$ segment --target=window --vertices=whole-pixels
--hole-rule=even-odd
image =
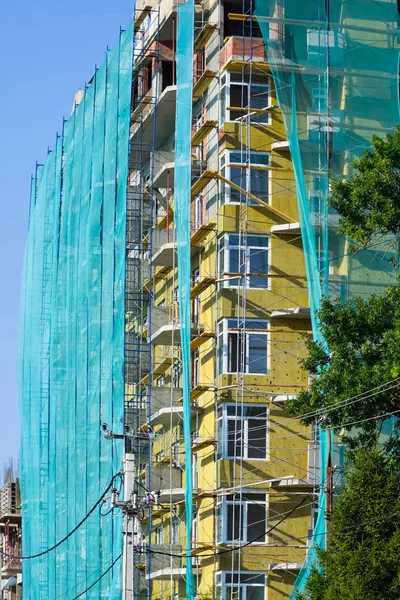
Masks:
[[[227,151],[220,157],[220,169],[221,175],[244,190],[252,194],[262,201],[268,203],[269,199],[269,171],[262,168],[269,165],[269,153],[261,152],[251,152],[249,156],[238,151]],[[246,203],[246,195],[234,189],[228,184],[222,181],[220,187],[221,203]],[[256,200],[249,198],[249,205],[260,205]]]
[[[194,388],[198,385],[199,381],[199,368],[200,364],[199,357],[199,351],[197,350],[193,350],[191,359],[192,365],[191,364],[192,371],[192,388]]]
[[[198,488],[198,457],[197,453],[194,453],[192,459],[192,470],[193,484],[193,488],[196,489]]]
[[[174,364],[172,369],[172,373],[173,387],[176,388],[180,388],[180,387],[181,368],[180,364]]]
[[[163,527],[161,526],[159,526],[155,528],[155,541],[157,545],[159,545],[163,544]]]
[[[220,587],[221,591],[220,595],[222,600],[265,600],[266,582],[266,577],[265,572],[262,573],[254,571],[249,572],[242,572],[238,573],[224,572],[217,574],[217,587]]]
[[[240,73],[231,73],[227,72],[221,79],[221,125],[226,121],[240,121],[244,119],[248,113],[248,108],[255,109],[255,113],[250,111],[250,122],[257,124],[268,124],[270,119],[269,112],[259,112],[259,110],[269,107],[269,80],[268,76],[256,75],[251,75],[251,81],[249,75],[243,75]]]
[[[172,458],[175,464],[175,465],[179,466],[180,464],[180,446],[179,442],[176,442],[172,444],[171,448],[171,452]]]
[[[266,494],[243,493],[242,495],[238,494],[226,496],[222,501],[219,507],[220,521],[220,531],[221,541],[229,543],[244,542],[265,543],[266,539],[266,535],[261,535],[267,530],[267,511]]]
[[[261,276],[269,274],[269,257],[268,253],[269,241],[269,236],[263,235],[247,235],[247,243],[245,247],[240,243],[241,239],[239,234],[224,234],[219,240],[219,278],[227,278],[222,284],[225,287],[237,287],[245,283],[247,288],[269,288],[269,278]],[[238,274],[246,275],[245,280],[233,277]],[[229,278],[231,273],[232,279]]]
[[[197,296],[192,300],[192,322],[195,324],[199,324],[200,312],[200,298],[201,297]],[[192,285],[195,285],[200,282],[200,272],[198,268],[193,270],[192,275]]]
[[[222,319],[218,324],[218,368],[219,374],[224,373],[243,373],[264,375],[268,374],[268,335],[267,331],[269,323],[265,320],[251,319],[247,319],[245,323],[245,327],[239,327],[238,319]]]
[[[161,376],[157,378],[156,382],[156,386],[159,387],[165,387],[166,385],[166,379],[165,375],[161,375]]]
[[[176,518],[174,518],[171,523],[171,542],[174,546],[179,544],[179,520]]]
[[[165,458],[165,453],[163,449],[162,451],[158,452],[155,456],[156,462],[159,463]]]
[[[218,417],[218,423],[221,442],[221,458],[238,458],[262,460],[266,460],[268,455],[267,448],[267,429],[268,410],[266,405],[258,404],[247,404],[243,405],[231,404],[224,404],[219,408]]]

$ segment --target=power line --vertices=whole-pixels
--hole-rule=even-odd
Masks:
[[[113,476],[110,482],[107,487],[98,500],[91,509],[85,516],[65,537],[60,540],[55,544],[49,548],[36,554],[25,556],[19,556],[7,553],[0,550],[0,554],[7,557],[22,560],[28,560],[37,558],[42,556],[52,551],[61,545],[77,531],[89,517],[94,511],[101,502],[106,494],[111,488],[114,482],[117,477],[121,477],[121,473],[117,473],[117,474]]]
[[[271,533],[275,529],[286,519],[290,517],[294,512],[300,508],[311,495],[312,494],[307,494],[302,500],[301,502],[288,512],[283,514],[282,518],[274,525],[267,530],[255,538],[241,545],[237,546],[217,552],[208,554],[201,554],[200,558],[214,557],[236,551],[248,546]],[[194,558],[198,555],[176,554],[157,551],[154,551],[149,548],[148,551],[151,554],[162,555],[171,557],[182,558]]]
[[[98,578],[95,582],[94,582],[87,588],[79,594],[72,599],[72,600],[76,600],[93,588],[114,566],[122,556],[124,552],[121,552],[117,557],[111,564]]]

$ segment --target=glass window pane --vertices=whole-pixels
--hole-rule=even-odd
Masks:
[[[227,542],[237,541],[241,541],[239,534],[239,529],[241,522],[241,508],[239,504],[235,503],[235,505],[231,504],[227,504]]]
[[[265,541],[265,535],[259,537],[262,533],[266,531],[266,511],[265,504],[259,504],[247,503],[247,541],[255,540],[260,543]]]
[[[242,407],[239,405],[228,405],[227,408],[227,415],[237,417],[242,415]]]
[[[246,594],[244,600],[264,600],[265,594],[265,590],[264,586],[248,586],[250,585],[246,586]]]
[[[227,457],[234,457],[235,449],[235,420],[231,419],[230,418],[227,422]]]
[[[263,249],[249,248],[249,261],[250,273],[258,275],[268,274],[268,251]],[[250,287],[255,288],[264,288],[268,287],[268,277],[251,277],[250,275],[249,280]]]
[[[247,405],[243,406],[243,414],[248,417],[260,417],[267,418],[267,407],[262,405],[260,406],[245,406]]]
[[[257,335],[259,334],[247,334],[248,342],[248,357],[247,372],[249,373],[268,374],[267,363],[268,342],[266,334]]]
[[[269,188],[269,184],[268,171],[266,171],[255,169],[251,169],[250,192],[258,198],[264,202],[268,202],[268,198],[269,194],[268,192]]]
[[[248,235],[248,245],[250,246],[254,246],[259,247],[268,248],[269,244],[269,237],[265,235],[264,236],[254,235]]]
[[[231,247],[229,251],[229,262],[228,269],[226,269],[230,272],[235,273],[239,272],[239,249],[237,248],[233,248]]]
[[[248,458],[261,459],[266,459],[267,455],[267,425],[266,421],[264,422],[260,419],[248,419]]]

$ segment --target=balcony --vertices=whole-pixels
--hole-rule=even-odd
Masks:
[[[165,346],[180,345],[181,341],[181,327],[179,321],[178,322],[179,314],[178,303],[176,302],[169,307],[153,306],[150,313],[151,323],[149,342],[153,345],[163,345]],[[202,325],[192,323],[190,335],[192,339],[204,332],[204,328]]]
[[[147,489],[161,491],[164,497],[163,500],[160,500],[162,504],[168,502],[170,493],[174,490],[178,490],[182,488],[182,472],[180,468],[175,466],[171,468],[169,464],[156,464],[151,465],[150,470],[146,472],[145,485]]]
[[[269,571],[282,571],[285,573],[289,571],[290,572],[297,572],[301,570],[302,564],[301,562],[288,562],[284,563],[269,563],[268,568]]]
[[[150,421],[151,426],[161,425],[165,427],[172,426],[172,427],[183,421],[183,417],[184,411],[183,406],[167,406],[169,407],[162,408],[157,411],[151,416]],[[203,410],[198,407],[193,406],[191,410],[191,417],[193,418]]]
[[[225,43],[220,52],[220,61],[221,69],[235,70],[236,63],[248,63],[251,56],[253,65],[261,63],[267,64],[267,58],[264,43],[259,38],[241,37],[243,36],[232,35]]]
[[[309,493],[316,484],[314,480],[304,479],[289,476],[276,479],[270,480],[269,487],[277,491],[280,490],[297,490],[304,491],[304,493]]]
[[[152,580],[162,580],[179,579],[186,576],[185,560],[183,547],[179,545],[169,545],[165,544],[159,545],[151,544],[151,557],[149,578]],[[199,575],[199,568],[194,565],[195,575]],[[160,555],[156,553],[160,551]]]
[[[292,308],[275,310],[271,312],[271,318],[279,318],[302,319],[310,319],[310,309],[306,308],[296,307],[297,308]]]
[[[176,241],[173,241],[173,231],[168,229],[157,229],[159,228],[153,230],[153,251],[151,261],[153,267],[167,267],[172,268],[177,265],[177,256]],[[193,247],[191,250],[191,257],[195,256],[199,251],[199,247]]]
[[[154,187],[160,189],[173,189],[175,180],[174,178],[175,166],[173,154],[170,160],[163,163],[159,168],[155,168],[155,174],[153,180]],[[192,179],[197,179],[200,177],[206,166],[206,162],[196,158],[192,158],[191,168],[192,172]]]
[[[164,140],[171,134],[175,127],[176,85],[172,85],[165,88],[159,97],[156,106],[157,110],[156,117],[156,128],[154,133],[154,111],[155,105],[154,101],[146,103],[140,111],[140,119],[132,124],[131,134],[130,138],[131,148],[135,145],[139,148],[146,146],[149,152],[154,143],[154,148],[159,148]],[[135,109],[135,114],[138,109],[139,107]],[[138,118],[134,115],[134,119]]]

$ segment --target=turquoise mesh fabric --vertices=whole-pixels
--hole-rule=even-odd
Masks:
[[[99,430],[103,421],[116,432],[122,432],[124,414],[124,334],[125,236],[133,43],[133,22],[127,31],[121,32],[117,46],[107,53],[105,61],[85,91],[84,97],[64,126],[62,135],[32,183],[30,220],[24,266],[21,314],[20,357],[22,439],[21,450],[21,472],[23,528],[23,555],[30,555],[44,550],[65,536],[89,511],[107,487],[113,475],[121,469],[124,448],[122,440],[106,441]],[[100,577],[122,551],[122,517],[114,512],[102,517],[97,509],[77,532],[55,550],[39,558],[23,562],[24,588],[33,600],[69,599],[83,592]],[[121,561],[82,597],[120,599],[122,566]]]
[[[329,176],[344,178],[351,174],[353,161],[368,147],[374,133],[383,136],[392,132],[399,123],[399,93],[398,10],[396,1],[376,2],[372,0],[332,1],[326,0],[257,0],[257,17],[265,43],[279,105],[282,111],[293,164],[302,234],[314,338],[322,342],[316,314],[323,296],[345,300],[383,290],[392,281],[394,274],[389,258],[393,250],[387,239],[379,245],[353,255],[348,250],[348,241],[336,234],[337,216],[328,208]],[[298,591],[303,591],[310,569],[316,558],[314,543],[311,543],[305,563],[298,577],[291,598]],[[314,531],[314,542],[323,546],[325,527],[324,513],[326,505],[323,480],[321,490],[318,519]],[[328,455],[328,435],[321,430],[320,457],[321,473],[325,473]]]
[[[190,362],[191,304],[190,300],[191,276],[190,238],[191,166],[192,105],[193,75],[194,11],[194,0],[186,0],[185,4],[178,4],[177,46],[176,50],[177,80],[176,130],[175,139],[175,215],[178,264],[179,308],[182,362],[184,425],[185,469],[186,547],[186,599],[191,600],[194,596],[194,581],[191,555],[191,545],[193,506],[192,459],[191,440]]]

